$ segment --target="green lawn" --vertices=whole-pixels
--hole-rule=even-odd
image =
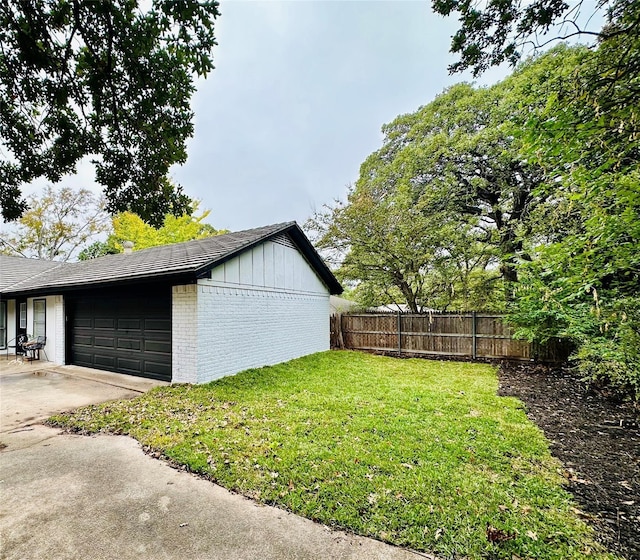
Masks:
[[[50,420],[57,425],[92,433],[100,431],[128,435],[227,488],[264,503],[276,505],[319,522],[447,558],[553,559],[612,558],[593,543],[590,532],[562,485],[561,466],[550,456],[544,435],[527,418],[519,400],[497,396],[497,372],[490,365],[387,358],[346,351],[331,351],[295,360],[281,365],[248,371],[206,385],[162,387],[136,399],[83,408]],[[487,539],[487,528],[510,539],[494,544]]]

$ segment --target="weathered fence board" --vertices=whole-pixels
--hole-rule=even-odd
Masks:
[[[331,347],[403,354],[493,359],[533,360],[547,362],[560,362],[566,360],[572,348],[564,341],[551,341],[544,346],[513,339],[513,330],[505,323],[503,314],[471,312],[467,313],[435,313],[419,314],[397,313],[351,313],[331,316]]]

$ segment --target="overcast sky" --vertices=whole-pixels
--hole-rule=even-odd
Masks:
[[[447,67],[454,59],[447,53],[457,21],[432,14],[429,1],[261,1],[222,1],[217,28],[218,46],[214,53],[215,70],[199,84],[193,105],[195,113],[195,135],[189,144],[187,163],[172,174],[190,196],[202,200],[202,207],[213,210],[209,220],[215,227],[236,230],[294,219],[302,224],[317,208],[345,195],[347,185],[357,180],[360,163],[382,144],[381,126],[403,113],[412,112],[433,99],[444,88],[465,78],[448,75]],[[490,83],[505,75],[503,70],[484,75],[481,83]]]
[[[172,169],[172,176],[190,196],[202,200],[201,208],[212,210],[208,220],[214,227],[238,230],[291,220],[302,223],[324,204],[345,196],[347,185],[357,180],[360,163],[382,144],[381,126],[403,113],[411,112],[432,100],[444,88],[470,76],[448,76],[447,66],[455,59],[447,52],[458,22],[452,18],[446,19],[431,13],[430,1],[256,1],[222,0],[221,15],[216,24],[218,45],[214,52],[215,71],[199,83],[192,105],[195,112],[195,135],[188,144],[189,159],[183,167]],[[64,186],[100,188],[93,183],[93,170],[83,165],[78,175],[63,182]],[[493,83],[505,75],[507,70],[494,70],[483,76],[479,83]]]

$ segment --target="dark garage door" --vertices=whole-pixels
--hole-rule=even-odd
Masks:
[[[171,381],[171,288],[140,291],[132,291],[124,288],[118,292],[106,291],[67,299],[66,312],[69,330],[67,339],[70,343],[68,349],[69,362],[78,365],[133,375]]]

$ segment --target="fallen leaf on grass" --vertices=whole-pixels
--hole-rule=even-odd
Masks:
[[[497,543],[515,539],[515,533],[511,533],[495,527],[487,525],[486,533],[488,542]]]

